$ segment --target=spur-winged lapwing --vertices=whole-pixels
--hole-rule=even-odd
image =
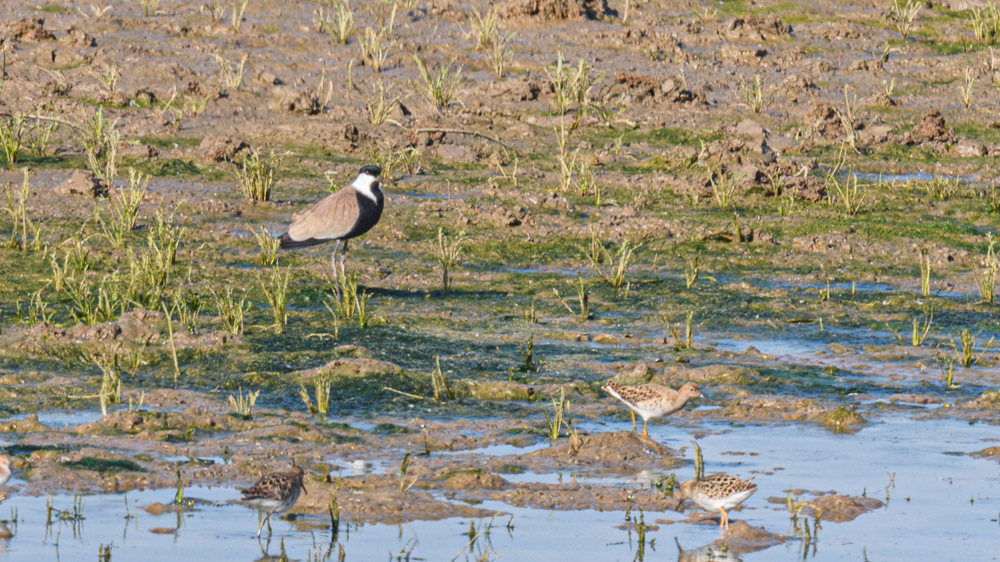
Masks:
[[[293,221],[287,232],[280,237],[280,248],[285,249],[311,246],[334,240],[336,241],[331,261],[335,282],[338,277],[337,262],[337,252],[343,242],[340,264],[343,273],[347,250],[347,241],[367,232],[379,222],[384,206],[384,195],[380,187],[380,167],[373,165],[361,167],[358,178],[350,185],[328,196],[303,212],[293,216]]]

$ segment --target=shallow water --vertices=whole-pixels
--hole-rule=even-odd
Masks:
[[[972,176],[955,176],[940,174],[932,174],[921,172],[893,174],[862,172],[852,172],[847,173],[857,175],[858,178],[864,180],[889,183],[896,182],[919,181],[930,181],[936,178],[947,180],[957,179],[968,182],[973,181]]]
[[[778,533],[788,533],[790,522],[784,500],[789,489],[811,490],[872,497],[887,502],[885,507],[844,523],[823,522],[807,555],[817,560],[894,559],[990,559],[996,554],[991,539],[997,532],[999,472],[995,462],[966,455],[996,443],[996,427],[947,419],[917,420],[902,414],[878,420],[855,434],[839,434],[815,427],[730,425],[718,423],[699,424],[697,429],[708,433],[699,437],[708,473],[719,472],[754,478],[760,488],[732,518]],[[254,537],[257,519],[252,510],[225,502],[240,496],[233,488],[188,488],[186,497],[208,500],[187,513],[155,515],[137,509],[155,502],[170,503],[174,490],[149,491],[85,496],[83,512],[85,519],[77,524],[55,522],[46,535],[44,497],[13,496],[3,503],[5,515],[16,509],[18,523],[10,526],[15,536],[0,542],[0,559],[35,560],[93,556],[100,544],[113,544],[113,559],[177,559],[183,556],[224,559],[257,559],[263,546]],[[497,502],[485,502],[478,507],[500,511],[489,534],[490,551],[501,560],[533,560],[546,553],[559,559],[633,560],[636,536],[616,527],[624,523],[624,512],[564,511],[516,508]],[[469,519],[387,525],[344,525],[337,539],[350,560],[379,559],[411,549],[411,559],[448,560],[467,551]],[[675,541],[687,549],[695,549],[718,539],[717,527],[682,522],[687,516],[676,512],[644,513],[646,524],[660,523],[646,537],[655,540],[656,553],[647,546],[647,559],[673,558],[677,553]],[[312,515],[273,522],[274,537],[266,552],[278,556],[282,539],[291,559],[315,557],[331,540],[326,516]],[[618,476],[565,472],[503,476],[517,482],[569,482],[644,487],[665,474],[644,471]],[[663,422],[650,425],[652,438],[691,457],[690,430]],[[743,560],[802,560],[803,541],[794,540],[759,552],[739,554]],[[593,432],[629,429],[629,422],[580,424],[582,430]],[[52,498],[56,509],[70,510],[74,497],[63,494]],[[679,480],[690,479],[693,468],[689,464],[675,471]],[[483,554],[487,542],[480,538],[472,550]],[[487,528],[487,521],[471,522],[481,531]],[[126,519],[126,501],[134,518]]]
[[[39,422],[50,427],[59,428],[66,428],[96,421],[101,419],[104,415],[98,410],[55,410],[53,411],[38,412],[37,417]],[[10,420],[26,419],[30,414],[20,414],[9,417]]]

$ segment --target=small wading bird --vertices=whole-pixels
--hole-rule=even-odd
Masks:
[[[333,240],[336,241],[331,259],[335,285],[338,278],[337,259],[338,250],[343,242],[343,250],[340,261],[340,273],[343,273],[347,250],[348,240],[366,233],[378,223],[384,207],[384,195],[380,187],[380,179],[381,169],[373,164],[361,168],[358,178],[350,185],[328,196],[304,211],[293,216],[293,221],[286,232],[280,236],[280,248],[288,249],[312,246]]]
[[[739,506],[757,490],[757,485],[747,480],[723,474],[715,474],[706,477],[699,481],[692,480],[684,482],[675,496],[682,500],[690,500],[708,511],[719,511],[721,515],[720,522],[720,532],[729,533],[729,518],[726,510],[732,510]]]
[[[301,467],[293,465],[289,472],[274,472],[263,476],[251,487],[246,489],[236,488],[242,493],[243,497],[239,502],[254,508],[267,515],[260,521],[256,538],[260,538],[261,530],[266,521],[270,537],[271,533],[270,516],[276,513],[280,514],[286,512],[294,506],[301,494],[306,492],[303,480],[304,472]]]
[[[601,388],[631,408],[633,432],[637,431],[635,413],[639,414],[644,422],[643,437],[648,436],[647,425],[649,419],[671,414],[683,408],[689,399],[700,397],[700,388],[694,383],[690,382],[686,383],[677,391],[665,386],[654,384],[631,386],[623,386],[610,380]]]

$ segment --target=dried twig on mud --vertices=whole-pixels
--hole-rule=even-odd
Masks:
[[[415,131],[418,133],[433,133],[460,134],[469,135],[485,139],[498,144],[508,150],[510,150],[516,154],[516,150],[511,147],[495,136],[490,135],[476,131],[459,129],[435,128],[420,128]]]

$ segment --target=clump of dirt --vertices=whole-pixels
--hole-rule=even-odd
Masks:
[[[69,431],[82,435],[102,434],[107,435],[118,433],[134,434],[137,438],[157,441],[192,440],[196,431],[207,432],[224,431],[242,427],[240,421],[230,416],[209,413],[199,408],[191,408],[183,412],[168,412],[141,410],[137,411],[122,410],[110,413],[96,421],[70,428]]]
[[[365,377],[396,376],[402,373],[402,368],[394,363],[363,357],[342,357],[331,361],[318,368],[299,371],[295,373],[306,380],[324,376],[351,377],[361,378]]]
[[[925,115],[909,133],[905,137],[906,144],[945,143],[951,143],[955,141],[955,134],[954,130],[947,127],[944,118],[938,110],[934,109]]]
[[[1000,409],[1000,390],[994,389],[989,389],[985,391],[978,397],[962,405],[963,408],[976,409],[992,409],[990,410]]]
[[[723,406],[726,418],[731,419],[753,420],[813,421],[821,420],[828,413],[829,409],[810,399],[788,398],[772,396],[753,396],[744,391],[739,391],[731,401]]]
[[[503,489],[509,485],[507,481],[498,475],[492,474],[478,468],[458,470],[449,470],[438,476],[446,489],[457,490],[477,489],[484,490],[499,490]]]
[[[622,72],[617,75],[614,82],[602,88],[597,97],[604,99],[616,96],[628,96],[630,103],[637,103],[661,101],[667,101],[673,103],[688,103],[696,100],[696,95],[688,89],[683,87],[674,79],[658,80],[649,75],[636,73],[628,73]]]
[[[994,446],[995,447],[990,447],[969,453],[969,455],[978,458],[983,458],[990,459],[996,461],[1000,461],[1000,447]]]
[[[660,376],[666,383],[677,384],[690,381],[703,385],[719,386],[724,385],[746,385],[756,383],[759,379],[759,372],[754,369],[737,365],[709,365],[701,367],[687,368],[682,365],[667,365]]]
[[[399,476],[391,475],[369,476],[361,478],[343,478],[336,492],[337,504],[344,520],[359,520],[366,523],[395,524],[416,520],[435,520],[457,517],[474,519],[492,517],[497,511],[476,508],[461,502],[450,502],[439,500],[431,493],[413,488],[407,489],[409,482],[420,482],[409,479],[400,491]],[[315,513],[325,513],[329,509],[334,487],[312,485],[306,482],[308,493],[301,496],[295,509]]]
[[[473,381],[456,381],[452,383],[453,389],[457,394],[480,400],[519,400],[530,401],[536,399],[538,392],[535,387],[514,381]]]
[[[556,485],[552,484],[532,483],[509,486],[502,490],[470,490],[462,494],[463,499],[487,499],[503,502],[516,507],[526,507],[543,509],[566,510],[595,509],[601,511],[613,511],[631,509],[641,509],[647,512],[666,511],[676,511],[679,507],[679,501],[656,490],[648,488],[631,488],[626,490],[616,486],[598,486],[572,482]]]
[[[624,385],[633,385],[648,384],[655,375],[655,371],[644,361],[639,361],[635,363],[627,363],[619,365],[615,368],[618,372],[611,380]]]
[[[8,420],[0,423],[0,432],[21,434],[21,433],[45,431],[51,429],[47,426],[39,421],[37,414],[31,414],[24,418],[17,420]]]
[[[205,162],[212,162],[233,161],[238,154],[250,148],[247,143],[234,137],[217,135],[206,135],[202,140],[198,147],[197,151],[199,159]]]
[[[107,186],[103,182],[96,178],[92,172],[84,170],[74,170],[66,180],[55,187],[55,192],[60,195],[65,196],[80,195],[88,197],[95,197],[108,194]]]
[[[863,416],[856,412],[854,408],[841,405],[825,414],[820,420],[820,424],[829,427],[838,431],[856,431],[863,425],[867,423]]]
[[[743,39],[766,40],[791,35],[793,31],[792,25],[786,23],[778,16],[773,14],[761,17],[752,15],[738,17],[725,24],[723,32],[730,37]]]
[[[736,365],[710,365],[698,367],[686,367],[681,364],[674,364],[666,365],[659,374],[645,362],[641,361],[631,365],[623,365],[612,380],[623,385],[659,384],[669,386],[675,386],[689,381],[705,385],[743,385],[755,383],[759,378],[759,373],[753,369]]]
[[[836,139],[844,132],[840,113],[829,103],[816,98],[811,104],[803,119],[806,124],[820,136],[827,139]]]
[[[827,495],[810,500],[801,512],[809,516],[818,517],[824,521],[841,522],[850,521],[865,513],[881,508],[885,505],[882,501],[868,497],[856,497],[841,495]]]
[[[544,20],[553,20],[598,19],[610,13],[606,0],[505,0],[497,4],[497,13],[502,19],[532,17]]]
[[[30,468],[25,475],[30,481],[45,482],[46,489],[60,488],[68,490],[116,492],[153,487],[169,487],[171,483],[168,477],[161,478],[156,472],[150,471],[147,466],[111,453],[103,448],[91,447],[84,447],[78,450],[56,454],[34,454],[29,458]]]
[[[44,28],[45,20],[42,18],[28,18],[19,20],[8,20],[0,23],[0,43],[6,44],[12,41],[19,41],[32,43],[52,40],[56,37]]]
[[[651,439],[642,437],[626,431],[610,432],[589,435],[580,435],[558,443],[536,454],[541,457],[547,458],[570,465],[585,466],[619,466],[624,463],[635,464],[673,465],[679,461],[671,450],[657,443]]]
[[[709,556],[708,560],[718,559],[724,561],[724,557],[715,558],[720,554],[727,551],[738,553],[748,553],[762,550],[787,541],[788,537],[770,532],[762,527],[752,526],[740,520],[730,518],[730,533],[724,538],[716,539],[714,542],[700,548],[691,550],[684,550],[678,545],[681,555],[680,559],[701,559],[696,556],[703,553]],[[717,525],[717,521],[721,516],[717,513],[708,513],[706,514],[693,514],[688,520],[698,524],[708,524]]]
[[[0,338],[0,343],[28,350],[37,350],[70,347],[77,348],[83,345],[93,348],[107,349],[116,353],[124,346],[151,346],[158,348],[168,345],[166,318],[162,312],[136,308],[123,314],[113,321],[91,324],[78,323],[70,328],[62,328],[42,321],[31,326],[18,326],[4,331]],[[227,344],[242,344],[242,338],[228,333],[202,329],[195,336],[185,330],[174,331],[174,343],[177,348],[191,348],[208,349]]]

